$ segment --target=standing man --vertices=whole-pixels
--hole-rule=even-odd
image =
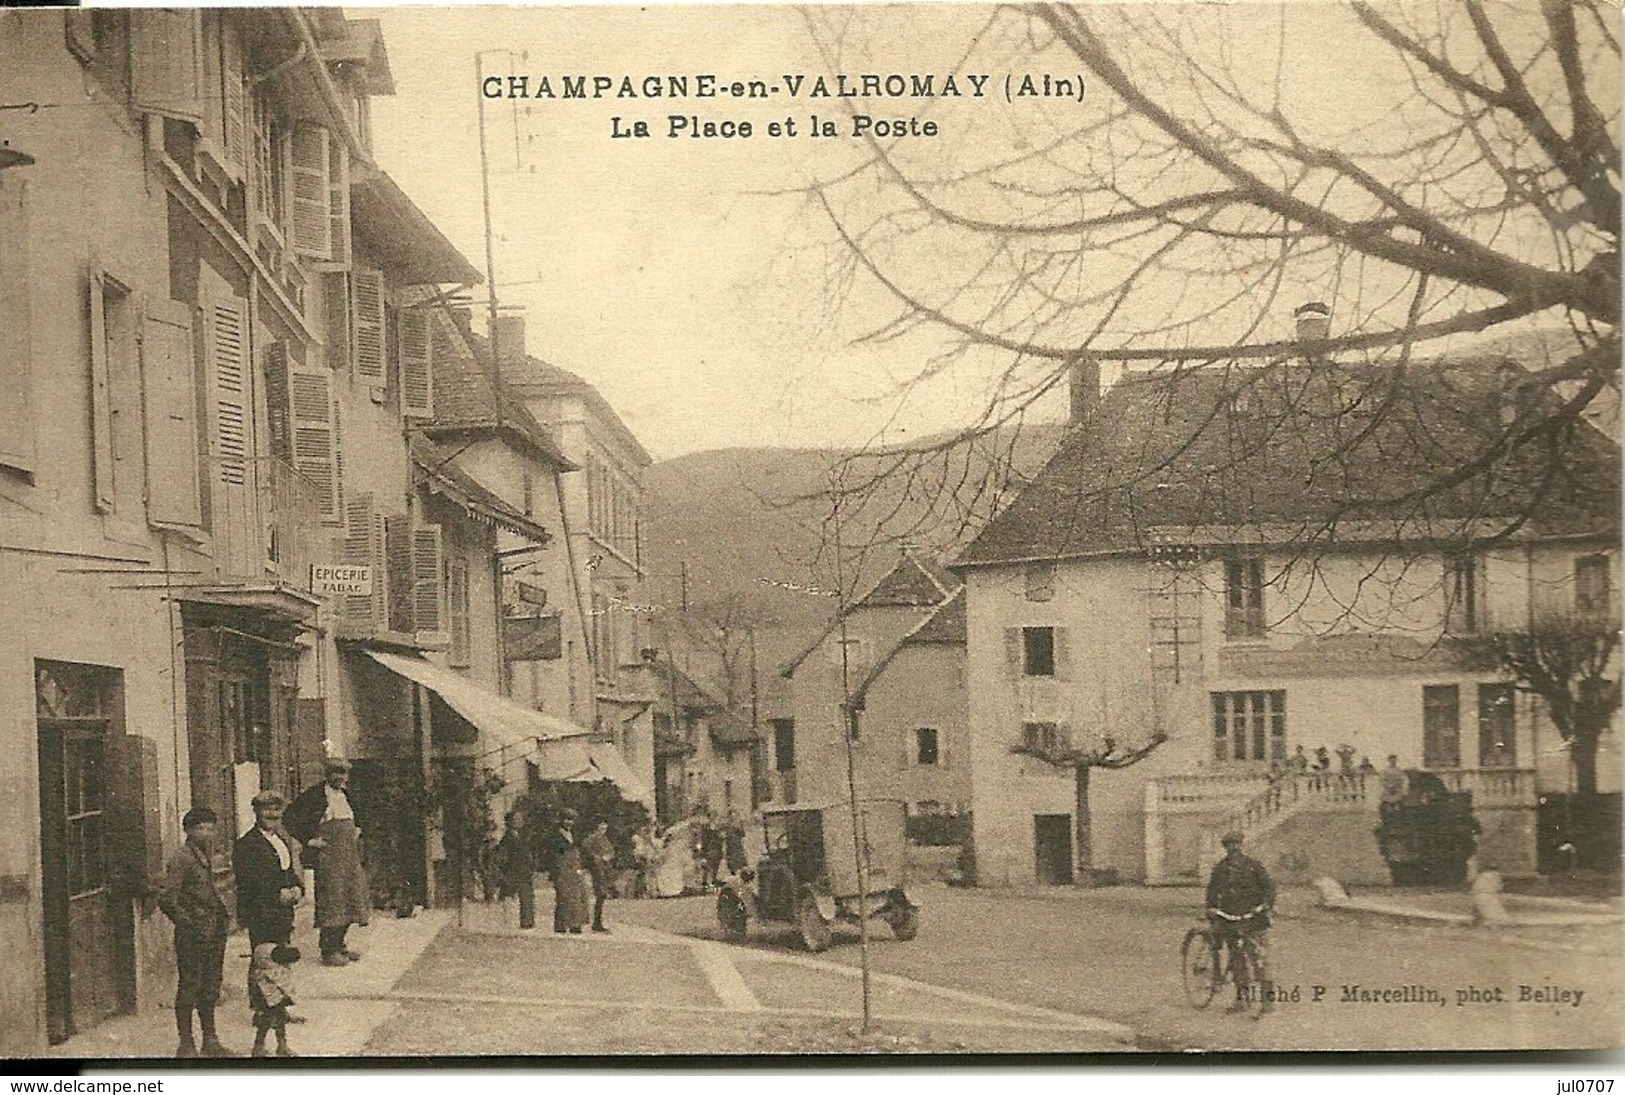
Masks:
[[[233,850],[233,868],[236,881],[238,922],[248,929],[251,948],[266,944],[289,945],[294,923],[294,909],[304,895],[296,847],[282,829],[285,800],[277,791],[262,791],[251,800],[257,824],[237,840]],[[257,1012],[262,999],[252,965],[248,976],[248,999]]]
[[[1408,791],[1408,777],[1404,770],[1398,768],[1397,755],[1390,754],[1387,758],[1387,765],[1380,775],[1380,791],[1379,812],[1381,821],[1387,823],[1403,803]]]
[[[362,958],[361,953],[347,946],[345,936],[351,924],[368,924],[370,900],[362,863],[360,843],[361,831],[347,793],[350,763],[340,758],[331,758],[326,762],[324,782],[301,792],[287,812],[287,828],[292,835],[317,853],[314,862],[315,916],[323,965],[343,966]]]
[[[193,807],[181,819],[186,841],[169,867],[165,888],[159,896],[159,906],[175,925],[174,942],[177,970],[175,1016],[179,1040],[176,1057],[189,1058],[199,1055],[192,1033],[192,1012],[196,1010],[202,1035],[202,1054],[211,1057],[235,1057],[218,1039],[214,1014],[220,993],[228,919],[227,905],[216,887],[213,870],[213,851],[218,817],[209,807]]]
[[[1238,831],[1229,831],[1220,839],[1226,854],[1213,868],[1206,892],[1208,918],[1223,945],[1230,953],[1231,968],[1235,970],[1236,1000],[1226,1011],[1236,1013],[1247,1011],[1253,974],[1256,973],[1261,1001],[1260,1016],[1273,1011],[1273,985],[1269,963],[1268,940],[1269,917],[1276,897],[1275,885],[1264,865],[1242,853],[1243,835]],[[1244,938],[1251,942],[1252,964],[1243,960],[1245,953],[1241,945]]]
[[[592,926],[593,932],[606,933],[610,930],[603,923],[604,906],[609,893],[615,855],[615,849],[607,834],[607,821],[599,820],[583,843],[582,848],[587,868],[591,877],[594,899]]]

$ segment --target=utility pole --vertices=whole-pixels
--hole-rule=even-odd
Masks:
[[[503,415],[502,398],[501,361],[497,320],[498,308],[497,285],[494,272],[494,238],[491,206],[485,99],[482,91],[484,83],[483,56],[490,50],[476,52],[476,85],[478,100],[478,124],[486,262],[488,339],[492,368],[494,416],[497,427],[501,428]]]

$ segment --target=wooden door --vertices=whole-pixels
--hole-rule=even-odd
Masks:
[[[1056,885],[1071,884],[1073,878],[1071,818],[1068,814],[1055,815],[1038,815],[1034,816],[1036,878],[1040,884]]]
[[[104,684],[94,668],[42,663],[38,671],[37,698],[48,1038],[55,1044],[133,1006],[133,959],[129,946],[129,908],[116,891],[110,866],[106,820],[108,771],[107,742],[111,726]]]

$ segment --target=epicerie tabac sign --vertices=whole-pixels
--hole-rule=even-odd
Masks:
[[[367,594],[372,591],[372,567],[368,565],[346,565],[312,564],[310,588],[313,593],[336,595]]]

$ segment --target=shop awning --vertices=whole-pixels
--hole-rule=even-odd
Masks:
[[[653,791],[634,773],[611,742],[589,742],[590,731],[571,722],[533,710],[482,687],[457,672],[418,657],[368,649],[366,653],[381,666],[436,693],[449,707],[501,746],[517,749],[535,761],[542,779],[593,782],[608,778],[626,799],[653,804]]]
[[[654,794],[633,771],[623,758],[618,748],[612,742],[599,742],[588,746],[593,769],[600,774],[597,778],[607,779],[615,784],[625,798],[654,806]]]

